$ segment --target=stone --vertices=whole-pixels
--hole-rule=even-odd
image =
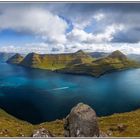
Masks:
[[[117,131],[121,132],[126,130],[128,126],[123,124],[118,124],[117,126],[109,128],[110,131]]]
[[[119,124],[117,125],[118,131],[122,132],[122,131],[126,130],[127,126],[128,125],[121,124]]]
[[[64,133],[65,137],[99,137],[100,135],[100,133],[97,120],[96,114],[94,110],[89,106],[85,104],[81,103],[80,103],[73,108],[72,109],[70,113],[66,118],[64,124]]]
[[[32,135],[32,137],[53,137],[53,136],[48,130],[44,128],[40,128],[40,129],[35,130]]]

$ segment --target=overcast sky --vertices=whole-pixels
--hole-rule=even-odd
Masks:
[[[80,49],[87,51],[99,51],[110,52],[118,49],[126,53],[133,53],[140,54],[140,3],[89,3],[0,3],[0,51],[9,52],[30,53],[28,52],[47,53],[65,53],[74,52]]]

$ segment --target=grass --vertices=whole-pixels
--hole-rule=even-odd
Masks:
[[[130,60],[126,59],[128,58],[123,59],[115,58],[105,57],[107,58],[103,58],[101,59],[95,60],[91,63],[87,63],[72,65],[59,70],[58,71],[66,73],[79,74],[84,74],[91,75],[97,77],[98,77],[104,74],[109,72],[122,70],[131,68],[135,68],[140,67],[140,63],[139,65],[137,62]]]
[[[70,63],[71,63],[76,60],[77,60],[81,59],[80,60],[85,63],[89,63],[93,61],[94,59],[88,55],[83,52],[79,52],[81,53],[65,54],[46,54],[42,55],[34,53],[31,53],[26,56],[19,64],[25,66],[34,68],[45,69],[52,70],[61,69],[65,67]]]
[[[48,129],[54,136],[59,137],[63,137],[64,135],[63,120],[58,120],[50,122],[45,122],[38,125],[33,125],[29,123],[18,119],[10,115],[1,109],[0,110],[0,137],[29,137],[31,136],[33,131],[39,128],[43,128],[41,127]],[[102,131],[109,135],[109,137],[140,137],[140,109],[135,111],[117,114],[111,115],[112,116],[100,117],[98,118],[99,126],[101,130]],[[121,132],[118,128],[118,125],[122,125],[126,128],[122,131]]]
[[[43,128],[41,127],[45,128],[54,134],[54,136],[61,137],[63,137],[64,136],[63,131],[64,133],[63,126],[63,120],[57,120],[55,121],[42,123],[38,125],[33,125],[25,121],[20,120],[5,112],[4,110],[0,109],[0,137],[31,137],[32,134],[34,130],[38,129],[39,128]]]
[[[24,136],[25,137],[30,136],[33,130],[33,125],[27,122],[23,121],[20,120],[10,115],[1,109],[0,110],[0,137],[20,137]]]
[[[140,137],[140,109],[135,111],[124,113],[116,114],[109,116],[99,118],[99,125],[102,131],[108,133],[112,134],[111,135],[111,137]],[[126,129],[124,131],[120,132],[117,128],[118,124],[119,126],[120,124],[126,126]]]

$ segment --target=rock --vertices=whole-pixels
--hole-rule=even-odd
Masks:
[[[99,134],[100,132],[99,137],[108,137],[109,135],[108,134],[101,131],[100,130]]]
[[[53,137],[53,136],[49,131],[44,128],[40,128],[40,129],[34,131],[32,137]]]
[[[72,109],[70,113],[66,118],[64,124],[64,133],[65,137],[99,137],[100,135],[100,133],[97,120],[96,114],[94,110],[89,106],[85,104],[81,103],[80,103],[73,108]]]
[[[107,133],[108,136],[111,136],[112,135],[112,131],[108,130]]]
[[[26,136],[22,133],[19,133],[20,138],[21,137],[25,137]]]
[[[128,125],[121,124],[119,124],[117,125],[118,131],[122,132],[122,131],[126,130],[127,126]]]
[[[126,130],[128,126],[123,124],[118,124],[117,126],[109,128],[110,131],[117,131],[121,132]]]

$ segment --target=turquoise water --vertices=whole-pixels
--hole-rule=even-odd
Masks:
[[[0,107],[2,108],[11,114],[19,118],[30,122],[35,124],[46,121],[50,121],[63,118],[69,113],[71,108],[78,103],[81,102],[85,103],[93,107],[99,117],[100,116],[109,115],[115,113],[131,111],[140,107],[140,69],[136,69],[119,72],[116,72],[104,75],[99,78],[95,78],[90,76],[72,75],[67,74],[63,74],[46,71],[34,69],[30,69],[4,63],[0,63]]]

